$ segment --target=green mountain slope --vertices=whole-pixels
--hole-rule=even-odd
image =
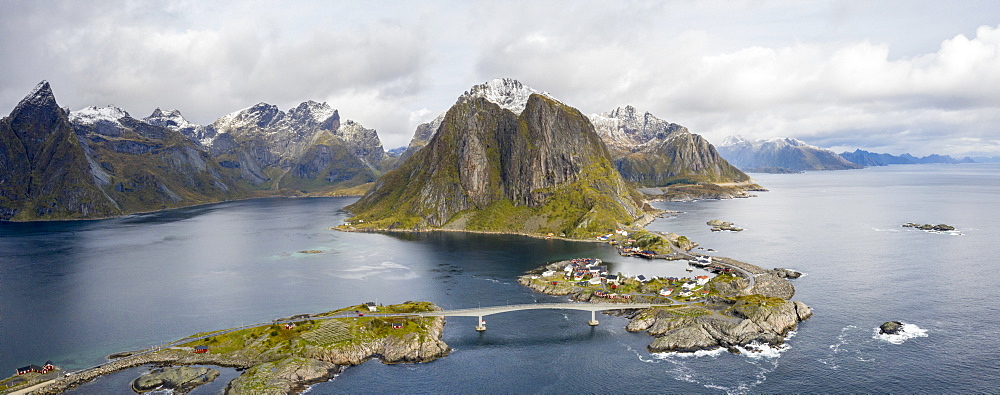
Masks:
[[[355,226],[382,229],[421,229],[436,228],[531,233],[564,233],[571,237],[584,237],[633,222],[641,213],[642,200],[617,173],[606,149],[587,118],[577,110],[542,95],[532,94],[520,116],[481,97],[463,98],[449,110],[430,142],[394,170],[386,173],[366,196],[348,208],[356,215],[350,220]]]

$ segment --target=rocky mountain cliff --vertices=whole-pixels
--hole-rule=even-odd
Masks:
[[[356,216],[350,220],[355,227],[390,229],[414,229],[437,228],[535,233],[564,233],[570,236],[582,236],[630,223],[640,216],[642,201],[615,170],[609,154],[587,118],[577,110],[541,94],[529,94],[520,114],[511,111],[522,107],[512,102],[505,109],[477,92],[483,91],[475,87],[460,98],[446,114],[427,146],[417,151],[396,169],[385,174],[363,198],[349,208]]]
[[[482,84],[476,85],[461,95],[458,102],[469,100],[473,98],[482,98],[518,115],[524,111],[529,97],[533,94],[539,94],[551,98],[548,93],[536,90],[516,80],[508,78],[497,78]],[[418,125],[406,151],[402,154],[398,163],[399,165],[428,143],[441,125],[446,114],[442,113],[432,121]]]
[[[597,132],[608,147],[617,168],[625,179],[645,187],[660,187],[675,184],[695,184],[700,182],[719,183],[745,182],[750,180],[749,176],[730,164],[720,156],[713,145],[699,135],[691,133],[685,127],[659,119],[648,112],[641,112],[629,105],[599,115],[595,114],[589,117]]]
[[[748,172],[760,172],[771,173],[794,172],[817,170],[838,170],[863,168],[863,166],[850,162],[830,150],[809,145],[799,140],[791,138],[780,138],[751,141],[735,136],[730,136],[717,148],[720,155],[741,170]]]
[[[852,152],[844,152],[839,155],[852,163],[864,166],[882,166],[898,164],[946,164],[969,163],[976,163],[973,159],[967,157],[959,160],[947,155],[940,155],[934,154],[922,157],[916,157],[907,153],[897,156],[884,153],[875,153],[859,149]]]

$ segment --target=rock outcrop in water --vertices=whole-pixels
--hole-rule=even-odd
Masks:
[[[882,324],[879,328],[879,333],[882,334],[896,335],[903,331],[903,323],[899,321],[890,321]]]
[[[734,223],[715,219],[707,222],[706,224],[712,227],[710,231],[725,231],[738,232],[744,229],[737,227]]]
[[[936,224],[938,225],[930,224],[905,223],[902,227],[913,228],[926,231],[945,232],[950,231],[954,231],[956,228],[952,226],[944,224]]]
[[[775,274],[775,275],[779,277],[784,278],[796,279],[802,276],[801,273],[793,270],[781,268],[774,268],[771,272]]]
[[[196,367],[183,366],[179,367],[172,367],[157,369],[132,381],[132,389],[137,392],[142,393],[157,390],[170,390],[175,394],[186,394],[196,387],[212,381],[220,375],[220,370],[204,367]]]
[[[626,184],[613,166],[609,154],[587,118],[577,110],[544,95],[529,94],[519,115],[485,98],[466,94],[451,108],[427,146],[417,151],[399,167],[385,174],[363,198],[348,208],[354,215],[348,228],[417,230],[439,228],[463,230],[565,234],[571,237],[588,236],[630,223],[642,216],[642,200],[636,191]]]

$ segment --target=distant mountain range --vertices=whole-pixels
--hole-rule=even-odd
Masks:
[[[0,220],[68,219],[106,217],[223,200],[260,196],[333,193],[372,182],[395,160],[386,155],[375,131],[351,121],[341,122],[337,112],[324,103],[306,102],[286,113],[265,102],[228,115],[207,126],[196,125],[185,120],[179,111],[156,111],[141,120],[114,106],[86,108],[73,112],[59,107],[49,84],[43,80],[17,105],[10,115],[0,120],[0,211]]]
[[[719,154],[745,172],[782,173],[823,170],[835,170],[856,169],[871,166],[880,166],[904,164],[949,164],[987,162],[995,158],[982,158],[975,160],[971,158],[955,159],[950,156],[934,154],[922,157],[916,157],[909,154],[896,155],[875,153],[859,149],[854,151],[837,154],[831,150],[813,146],[793,138],[775,138],[764,140],[749,140],[736,136],[730,136],[718,148]]]
[[[916,157],[907,153],[897,156],[881,153],[875,153],[859,149],[852,152],[842,152],[840,156],[853,163],[865,166],[881,166],[901,164],[936,164],[941,163],[946,164],[969,163],[976,163],[977,161],[967,157],[959,160],[947,155],[940,155],[934,154],[922,157]]]
[[[810,171],[815,170],[834,170],[857,169],[865,166],[850,162],[832,151],[814,146],[793,138],[777,138],[765,140],[749,140],[736,136],[730,136],[717,148],[720,155],[741,170],[748,172],[776,173]]]

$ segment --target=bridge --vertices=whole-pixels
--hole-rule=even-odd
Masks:
[[[478,317],[476,331],[486,331],[484,316],[517,311],[546,309],[591,311],[590,325],[595,326],[599,324],[596,318],[596,312],[610,310],[638,309],[675,306],[672,304],[628,303],[533,303],[531,304],[517,304],[475,308],[396,314],[376,314],[380,317],[390,317],[394,316],[407,317],[446,317],[450,316],[461,317]]]

